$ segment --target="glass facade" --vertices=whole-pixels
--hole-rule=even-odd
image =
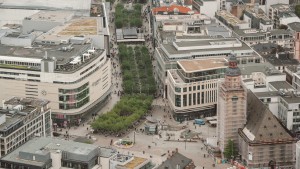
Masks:
[[[89,102],[89,83],[85,83],[85,84],[75,89],[59,89],[59,109],[67,110],[70,109],[76,109],[81,107],[87,103]]]

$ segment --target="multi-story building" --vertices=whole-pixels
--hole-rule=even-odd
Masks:
[[[295,71],[292,75],[293,77],[292,80],[293,78],[292,82],[292,86],[298,91],[300,91],[300,66],[298,66],[296,72]]]
[[[218,144],[220,148],[221,152],[224,152],[226,146],[229,140],[233,141],[237,148],[238,142],[238,129],[243,127],[246,123],[246,114],[247,110],[246,106],[247,102],[246,98],[247,96],[247,89],[243,86],[241,78],[241,71],[237,66],[237,62],[236,58],[233,54],[229,59],[229,65],[225,73],[225,79],[219,86],[218,94],[217,119],[217,132]]]
[[[270,84],[272,84],[272,82],[276,82],[280,81],[285,82],[286,78],[286,74],[279,71],[280,70],[275,69],[275,67],[268,63],[262,63],[260,64],[253,64],[241,65],[239,66],[242,74],[243,83],[247,88],[253,92],[268,92],[270,89]]]
[[[29,34],[27,39],[16,30],[11,30],[18,33],[10,33],[8,29],[3,37],[5,41],[1,40],[0,49],[0,85],[1,89],[0,96],[0,100],[14,96],[30,98],[37,98],[46,99],[50,101],[49,105],[52,110],[52,118],[55,124],[62,126],[80,123],[84,115],[88,113],[97,112],[109,97],[111,90],[111,64],[110,59],[107,55],[109,43],[108,38],[108,26],[105,17],[75,17],[69,20],[71,13],[66,11],[50,12],[45,11],[26,18],[24,22],[31,22],[24,25],[27,31],[34,31]],[[56,26],[49,31],[41,28],[43,28],[57,20],[64,20],[64,24]],[[38,31],[32,30],[33,23],[37,24]],[[44,18],[48,16],[54,19],[49,19]],[[19,44],[14,46],[11,44]]]
[[[215,16],[215,12],[217,12],[218,8],[218,1],[216,0],[194,0],[193,3],[193,8],[200,12],[202,13],[200,14],[203,14],[212,18]]]
[[[52,136],[52,131],[51,110],[49,107],[49,101],[38,99],[31,99],[14,97],[3,101],[2,109],[0,109],[0,152],[1,152],[0,156],[3,156],[12,151],[32,138],[36,136]]]
[[[110,149],[104,149],[100,147],[95,145],[76,142],[52,138],[34,138],[15,150],[11,152],[5,156],[0,160],[0,166],[4,168],[44,169],[74,168],[75,169],[96,169],[109,168],[109,160],[117,151]]]
[[[154,56],[156,60],[155,67],[155,78],[158,83],[161,94],[165,96],[167,94],[165,90],[166,84],[167,70],[171,69],[175,69],[177,66],[177,61],[181,60],[207,58],[223,58],[233,53],[237,55],[238,62],[239,64],[256,63],[261,63],[262,61],[261,56],[254,52],[249,46],[242,42],[234,38],[216,38],[208,37],[203,39],[199,37],[195,39],[191,38],[180,39],[176,37],[176,41],[167,41],[159,45],[155,50]]]
[[[300,168],[300,142],[299,140],[296,144],[296,168]]]
[[[271,18],[270,20],[262,9],[260,9],[257,5],[253,8],[246,8],[244,11],[243,18],[244,18],[243,20],[247,22],[251,25],[251,28],[264,30],[267,31],[272,30],[273,28],[273,24],[271,20]]]
[[[248,22],[241,20],[232,14],[224,10],[220,10],[222,11],[217,11],[215,17],[224,24],[229,27],[233,29],[233,30],[240,29],[247,29],[251,28],[251,27]]]
[[[271,112],[266,105],[264,105],[251,91],[247,95],[247,123],[244,127],[239,129],[238,133],[239,137],[239,152],[241,156],[242,161],[249,169],[268,168],[295,168],[295,144],[297,140],[292,135],[278,120]]]
[[[243,30],[236,30],[234,31],[236,36],[241,40],[249,45],[254,45],[260,43],[273,43],[293,51],[294,47],[293,36],[291,32],[287,30],[281,29],[276,29],[268,31],[257,29],[247,29]]]
[[[178,61],[177,69],[167,70],[167,86],[166,90],[169,105],[173,111],[174,119],[178,121],[184,121],[199,118],[210,116],[214,116],[216,112],[217,102],[217,86],[219,80],[224,77],[226,59],[203,59],[201,60],[188,60]]]
[[[291,9],[287,2],[287,4],[277,3],[279,4],[274,4],[270,6],[268,11],[269,17],[273,22],[274,28],[279,28],[280,25],[286,25],[290,23],[296,22],[300,22],[300,20]]]
[[[151,161],[150,159],[139,157],[131,155],[120,154],[118,153],[111,157],[109,161],[109,169],[145,169],[152,168],[155,166]]]
[[[294,23],[290,23],[287,25],[289,30],[290,30],[293,35],[294,41],[294,49],[293,47],[294,55],[294,59],[298,59],[296,60],[300,61],[300,23],[298,22],[292,22]]]

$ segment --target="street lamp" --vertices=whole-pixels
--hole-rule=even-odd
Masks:
[[[186,143],[187,139],[186,136],[187,138],[187,133],[185,133],[185,151],[186,149]]]
[[[133,144],[135,144],[135,134],[136,132],[134,130],[134,137]]]

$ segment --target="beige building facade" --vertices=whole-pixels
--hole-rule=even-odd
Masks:
[[[226,70],[224,82],[221,83],[218,91],[218,95],[217,118],[217,130],[218,144],[222,152],[223,152],[229,140],[232,140],[237,147],[238,143],[238,129],[243,127],[246,123],[246,100],[247,92],[246,88],[242,85],[241,80],[241,71],[237,66],[237,62],[236,58],[233,54],[229,59],[229,66]]]
[[[183,121],[210,116],[214,116],[216,112],[218,81],[224,77],[226,66],[225,67],[226,59],[209,59],[187,60],[178,61],[177,69],[169,70],[167,72],[167,97],[174,116],[175,120],[179,121]]]
[[[21,97],[46,99],[50,101],[49,105],[52,109],[53,115],[53,119],[57,119],[57,123],[64,123],[62,124],[71,123],[80,123],[83,114],[96,105],[102,103],[109,95],[111,91],[111,61],[106,55],[106,50],[94,50],[94,53],[90,60],[83,65],[74,70],[67,71],[67,70],[56,71],[50,72],[45,70],[37,71],[33,71],[29,69],[25,70],[18,69],[18,66],[16,65],[14,69],[2,67],[0,67],[0,87],[2,91],[0,94],[0,100],[4,100],[13,96]],[[12,64],[22,64],[24,64],[18,61],[13,62],[8,59],[18,59],[22,62],[22,58],[13,57],[3,58],[0,55],[0,62]],[[41,59],[38,65],[43,64]],[[44,58],[43,60],[48,60]]]

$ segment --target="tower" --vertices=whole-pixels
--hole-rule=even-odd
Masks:
[[[229,140],[232,140],[235,144],[236,148],[238,144],[238,129],[243,128],[246,123],[246,114],[247,92],[246,88],[242,85],[241,80],[241,72],[237,65],[237,61],[236,56],[232,54],[229,58],[229,64],[226,70],[225,75],[225,80],[219,84],[218,95],[219,95],[218,99],[217,114],[218,121],[217,130],[217,134],[219,146],[223,153],[225,148]]]

